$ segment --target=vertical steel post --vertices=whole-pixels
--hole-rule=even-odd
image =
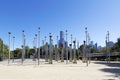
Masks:
[[[13,63],[14,61],[14,45],[15,37],[13,35]]]
[[[86,64],[88,67],[88,55],[87,44],[87,40],[88,34],[87,27],[85,28],[86,38],[86,51],[85,49],[86,55]]]
[[[8,65],[10,62],[10,36],[11,32],[8,32],[9,36],[9,50],[8,61]]]
[[[67,37],[67,29],[66,32],[66,46],[65,44],[66,48],[66,64],[68,64],[68,48]]]
[[[49,59],[49,64],[52,64],[52,53],[53,55],[52,50],[52,36],[50,32],[49,35],[50,39],[49,50],[49,55],[50,61]]]
[[[38,29],[38,64],[39,66],[39,62],[40,60],[39,61],[40,57],[40,26]]]

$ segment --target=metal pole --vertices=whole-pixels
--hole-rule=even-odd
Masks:
[[[45,46],[45,62],[48,62],[48,43],[46,43]]]
[[[109,64],[110,62],[110,52],[109,41],[109,30],[108,32],[108,48],[109,60]]]
[[[44,43],[46,44],[46,37],[45,35],[45,39]]]
[[[3,55],[2,56],[4,61],[4,42],[2,40],[2,53]]]
[[[82,60],[84,64],[86,62],[86,58],[85,60],[86,56],[85,58],[86,54],[85,49],[86,48],[85,43],[85,41],[83,41],[83,51]]]
[[[72,41],[72,34],[71,34],[71,45],[72,45],[72,42],[74,42]],[[72,46],[71,47],[72,47]]]
[[[24,59],[25,61],[25,56],[26,52],[25,48],[27,47],[25,47],[26,43],[26,39],[24,34]]]
[[[89,33],[87,34],[88,38],[88,61],[90,65],[90,38]]]
[[[44,40],[42,40],[42,58],[44,58]]]
[[[58,58],[60,57],[59,50],[59,46],[58,35],[57,37],[57,49],[56,47],[57,51],[56,50],[57,54],[57,61],[61,60]]]
[[[10,36],[11,32],[8,32],[9,36],[9,52],[8,61],[8,65],[10,62]]]
[[[107,34],[106,37],[106,60],[108,64],[108,45],[107,38]]]
[[[23,65],[24,57],[24,35],[25,37],[24,33],[25,31],[23,29],[22,33],[23,41],[22,49],[23,47],[22,52],[22,63]]]
[[[14,45],[15,37],[13,35],[13,63],[14,61]]]
[[[77,64],[76,57],[76,41],[77,40],[73,41],[74,45],[74,59],[73,63],[76,64]]]
[[[87,39],[88,35],[86,34],[88,34],[87,27],[85,28],[86,38],[86,46],[87,44]]]
[[[86,26],[85,30],[86,36],[86,50],[85,48],[86,56],[86,62],[87,64],[86,65],[88,66],[88,60],[87,49],[87,36],[88,38],[87,34],[88,36],[87,32],[88,34],[87,28]]]
[[[70,57],[69,61],[72,62],[72,44],[69,44],[70,48]]]
[[[38,29],[38,49],[39,47],[38,52],[38,65],[39,65],[40,53],[40,26]]]
[[[77,43],[77,58],[79,61],[79,40]]]
[[[35,38],[34,36],[33,45],[34,52],[33,57],[33,61],[35,61],[35,50],[36,52],[35,45]]]
[[[88,32],[88,47],[89,45],[88,50],[88,59],[90,65],[90,36]]]
[[[67,46],[68,48],[67,41],[67,29],[66,31],[66,64],[68,64],[68,53]]]
[[[49,34],[50,39],[49,50],[49,55],[50,61],[49,59],[49,64],[52,64],[52,36],[50,32]]]
[[[37,34],[35,34],[35,58],[36,60],[37,50]]]

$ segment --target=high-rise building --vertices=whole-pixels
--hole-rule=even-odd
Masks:
[[[98,45],[97,50],[101,51],[103,49],[101,48],[103,47],[99,46]]]
[[[64,32],[62,31],[60,31],[60,43],[64,42]]]
[[[60,31],[60,38],[59,43],[59,47],[63,46],[64,47],[65,46],[64,33],[63,31]]]
[[[90,45],[93,49],[94,45],[94,42],[92,41],[91,40]]]
[[[60,31],[60,38],[59,43],[59,47],[64,47],[64,48],[68,47],[68,43],[69,42],[65,41],[64,36],[64,32],[62,31]]]
[[[114,42],[110,41],[106,44],[110,47],[112,47],[114,44]]]

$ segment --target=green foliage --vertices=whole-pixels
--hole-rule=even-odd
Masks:
[[[110,51],[113,52],[120,52],[120,38],[118,38],[116,43],[111,47]]]
[[[14,51],[15,56],[14,54],[15,59],[16,58],[21,58],[22,54],[22,49],[18,48]]]
[[[101,53],[105,53],[106,51],[106,47],[103,47],[101,51]]]
[[[3,57],[3,53],[4,53],[4,58],[8,58],[8,46],[7,45],[3,44],[3,40],[0,38],[0,58],[2,58]],[[5,48],[3,49],[3,47]],[[4,51],[3,51],[4,50]]]

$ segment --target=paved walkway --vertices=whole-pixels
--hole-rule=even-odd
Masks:
[[[1,62],[0,63],[0,80],[120,80],[120,63],[116,62],[110,64],[106,64],[106,62],[93,61],[88,65],[90,66],[86,67],[86,64],[81,62],[82,61],[78,61],[78,64],[74,64],[68,63],[70,64],[62,63],[58,63],[54,62],[54,64],[43,64],[42,61],[38,67],[37,62],[32,62],[29,60],[22,65],[21,64],[19,61],[17,61],[14,63],[10,62],[9,66],[7,63],[7,61]]]

